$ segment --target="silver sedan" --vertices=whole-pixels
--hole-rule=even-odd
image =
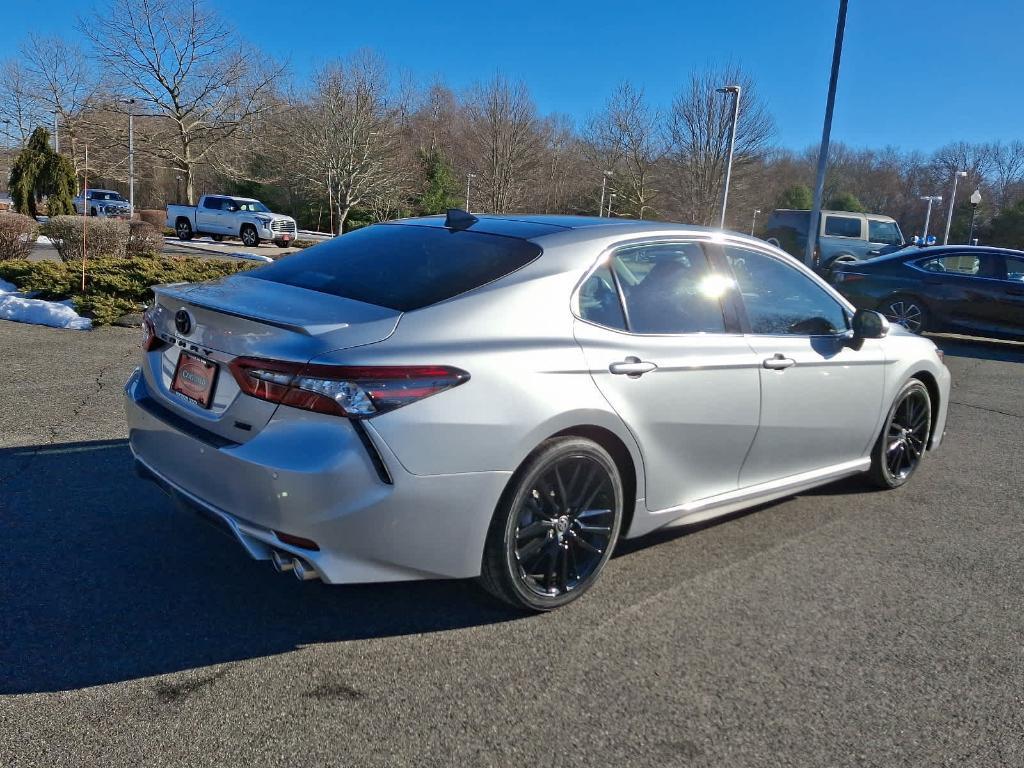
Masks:
[[[823,281],[781,251],[753,238],[683,225],[557,216],[474,216],[454,210],[447,215],[373,225],[252,271],[207,283],[156,287],[156,303],[146,314],[143,362],[125,386],[130,442],[140,474],[160,484],[182,506],[199,511],[235,537],[248,553],[300,578],[336,583],[475,577],[495,596],[528,610],[548,610],[577,598],[595,582],[620,538],[640,537],[661,527],[694,523],[860,473],[882,489],[903,485],[943,437],[951,378],[935,345],[868,311],[857,311]]]

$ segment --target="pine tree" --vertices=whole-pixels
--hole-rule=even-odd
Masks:
[[[25,148],[19,152],[12,165],[9,186],[15,210],[34,217],[38,215],[38,204],[46,199],[48,216],[74,213],[73,197],[77,186],[77,176],[69,159],[53,151],[50,147],[50,133],[44,128],[38,127],[33,132]]]
[[[421,193],[415,203],[416,210],[423,215],[441,213],[450,208],[456,208],[463,203],[458,197],[459,185],[454,176],[453,169],[441,152],[436,149],[421,153],[421,163],[425,180]]]

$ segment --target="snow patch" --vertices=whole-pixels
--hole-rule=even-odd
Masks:
[[[237,258],[250,260],[270,263],[275,260],[270,257],[265,255],[240,252],[235,252],[227,255]]]
[[[77,314],[72,305],[72,301],[56,302],[25,298],[18,292],[16,286],[0,279],[0,319],[72,330],[88,330],[92,328],[92,321]]]

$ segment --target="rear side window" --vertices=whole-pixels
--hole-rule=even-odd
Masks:
[[[360,229],[248,273],[249,276],[402,311],[411,311],[435,304],[496,280],[528,264],[541,254],[541,247],[522,239],[465,231],[453,231],[439,227],[379,224]]]
[[[861,219],[852,217],[834,216],[830,215],[826,216],[825,227],[825,234],[829,236],[837,236],[842,237],[857,238],[861,237]]]
[[[628,329],[632,333],[651,334],[724,333],[725,327],[720,298],[730,285],[730,281],[713,272],[702,246],[693,242],[655,243],[629,247],[616,251],[611,262],[626,302]]]
[[[222,198],[209,197],[204,200],[203,205],[204,209],[215,210],[221,210]]]
[[[609,266],[605,264],[595,271],[580,288],[579,296],[580,314],[583,319],[596,324],[618,330],[626,330],[626,323],[621,303],[615,286],[615,282]]]

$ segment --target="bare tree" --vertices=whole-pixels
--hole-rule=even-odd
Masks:
[[[737,67],[729,66],[723,69],[692,74],[688,85],[675,97],[667,121],[668,143],[668,168],[670,192],[686,221],[705,225],[713,223],[720,206],[732,116],[732,101],[715,90],[727,84],[739,84],[742,88],[736,139],[731,194],[742,195],[751,181],[748,171],[758,167],[774,131],[774,122],[758,96],[753,79]]]
[[[619,86],[609,99],[604,109],[590,121],[586,136],[590,154],[594,161],[594,177],[599,179],[599,173],[608,170],[614,171],[613,186],[616,192],[618,213],[642,219],[654,213],[652,202],[659,192],[654,185],[654,170],[664,151],[661,136],[658,113],[646,104],[643,91],[626,82]]]
[[[287,140],[294,149],[290,156],[291,167],[314,189],[329,197],[334,207],[336,232],[341,233],[353,207],[364,205],[377,215],[385,216],[397,208],[396,201],[406,189],[406,167],[401,161],[401,116],[405,110],[399,99],[392,99],[387,68],[379,57],[364,51],[345,62],[336,62],[325,67],[315,76],[312,92],[294,107]]]
[[[0,64],[0,120],[4,126],[0,130],[6,138],[22,145],[26,143],[33,129],[43,123],[47,116],[41,111],[39,101],[34,97],[33,89],[24,66],[18,60],[10,59]]]
[[[467,126],[467,158],[472,170],[478,174],[480,192],[490,212],[501,213],[511,211],[521,203],[537,164],[537,151],[541,143],[536,108],[523,82],[513,82],[501,75],[496,75],[490,82],[474,86],[469,92],[465,106]]]
[[[275,107],[273,96],[276,79],[282,74],[282,67],[267,63],[267,55],[247,49],[232,30],[200,0],[112,0],[81,25],[117,93],[136,99],[142,108],[167,118],[152,142],[143,147],[173,164],[185,179],[187,200],[194,204],[196,175],[199,164],[217,164],[216,151],[248,125]]]

